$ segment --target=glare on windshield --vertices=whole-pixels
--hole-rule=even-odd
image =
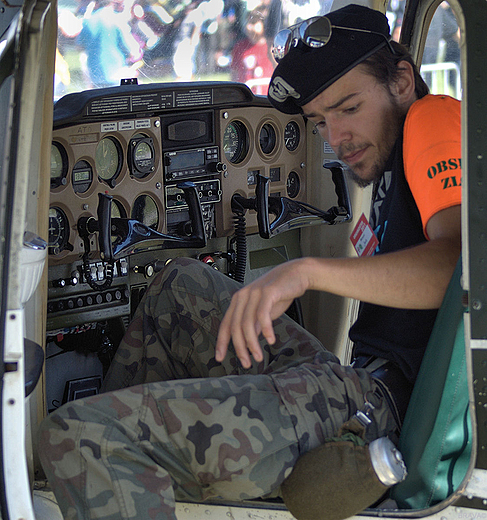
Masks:
[[[328,14],[334,0],[59,0],[58,7],[59,24],[55,82],[55,99],[69,92],[120,85],[121,80],[136,78],[139,83],[186,81],[235,81],[246,83],[255,94],[265,95],[275,64],[270,51],[274,35],[281,29],[313,16]],[[438,86],[438,78],[447,78],[453,94],[459,97],[459,42],[458,25],[447,3],[442,1],[431,27],[453,28],[449,33],[430,30],[423,59],[423,75],[434,92],[447,89]],[[405,0],[389,0],[387,14],[393,39],[399,40]],[[432,60],[428,61],[431,49],[440,49]],[[449,48],[458,51],[454,58]]]
[[[122,78],[137,78],[138,83],[205,80],[245,82],[256,94],[266,94],[269,80],[275,65],[270,50],[274,35],[281,28],[318,14],[326,14],[330,9],[332,0],[99,0],[93,1],[59,0],[59,23],[55,94],[56,99],[68,92],[119,85]]]

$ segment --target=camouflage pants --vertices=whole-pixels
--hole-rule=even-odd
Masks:
[[[277,341],[273,346],[262,344],[266,359],[245,371],[231,352],[222,364],[216,362],[213,355],[219,323],[238,284],[200,262],[180,259],[170,263],[149,288],[118,350],[104,384],[104,394],[65,404],[42,422],[39,440],[39,456],[66,519],[174,519],[175,500],[199,501],[215,497],[231,500],[240,500],[278,494],[280,485],[290,472],[300,454],[317,446],[336,433],[340,426],[362,406],[366,395],[379,395],[379,404],[373,414],[373,421],[367,432],[368,440],[397,431],[393,416],[374,381],[365,370],[344,366],[313,337],[286,316],[275,321]]]

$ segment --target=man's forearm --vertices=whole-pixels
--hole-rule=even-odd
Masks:
[[[380,305],[401,308],[426,309],[439,308],[461,250],[461,243],[457,240],[445,237],[434,240],[400,251],[370,257],[329,259],[313,258],[303,259],[299,269],[307,273],[309,282],[308,289],[324,291]]]

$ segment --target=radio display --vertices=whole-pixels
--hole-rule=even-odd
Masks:
[[[170,171],[179,170],[184,170],[190,168],[196,168],[205,166],[205,149],[199,150],[194,150],[186,152],[180,152],[170,155]]]

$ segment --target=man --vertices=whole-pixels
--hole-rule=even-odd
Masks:
[[[69,403],[50,415],[41,426],[39,455],[66,518],[134,519],[151,518],[174,519],[174,499],[198,501],[213,497],[234,500],[279,495],[280,485],[290,473],[299,456],[321,445],[358,411],[368,409],[371,422],[366,431],[366,442],[385,435],[395,440],[431,328],[460,251],[460,181],[449,191],[444,178],[459,175],[460,140],[458,103],[448,97],[425,96],[427,89],[407,53],[390,41],[386,16],[363,7],[349,6],[331,13],[309,40],[309,32],[316,29],[309,20],[279,39],[276,54],[279,62],[269,87],[269,99],[280,111],[304,114],[327,140],[361,185],[373,182],[375,187],[372,224],[380,244],[373,257],[337,259],[302,258],[281,265],[239,291],[235,282],[196,261],[184,258],[170,263],[150,287],[120,347],[99,396]],[[350,334],[355,343],[355,366],[344,366],[313,337],[282,314],[291,302],[310,288],[361,299],[360,315]]]

